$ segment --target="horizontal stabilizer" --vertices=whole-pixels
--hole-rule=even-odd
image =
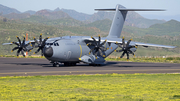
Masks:
[[[119,8],[119,11],[166,11],[163,9],[131,9],[123,8]],[[113,10],[113,8],[111,9],[94,9],[97,11],[116,11],[115,7]]]

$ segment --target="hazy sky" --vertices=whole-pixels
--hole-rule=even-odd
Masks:
[[[14,8],[22,12],[29,10],[33,10],[36,11],[44,9],[48,9],[53,10],[57,8],[57,7],[67,9],[73,9],[79,12],[85,13],[88,14],[92,14],[96,12],[96,11],[93,10],[96,8],[113,8],[117,5],[115,4],[120,4],[126,7],[127,8],[158,8],[165,9],[168,11],[158,12],[137,12],[143,16],[151,18],[162,19],[166,19],[168,16],[170,20],[171,19],[176,19],[180,21],[180,0],[0,0],[0,4],[13,8]]]

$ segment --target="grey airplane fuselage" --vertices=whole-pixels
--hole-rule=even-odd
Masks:
[[[51,47],[53,52],[52,56],[51,57],[47,57],[45,53],[44,53],[46,58],[50,61],[55,62],[63,62],[61,63],[68,62],[74,62],[78,63],[79,62],[79,58],[85,55],[88,55],[90,50],[92,46],[87,46],[87,44],[84,40],[83,37],[87,37],[86,38],[89,36],[63,36],[65,37],[60,37],[55,41],[47,41],[46,44],[44,51],[47,48]],[[118,46],[117,45],[113,43],[112,42],[110,46],[109,47],[108,43],[106,43],[106,47],[110,48],[110,49],[105,51],[104,54],[105,52],[106,57],[110,55],[114,50],[118,48]]]

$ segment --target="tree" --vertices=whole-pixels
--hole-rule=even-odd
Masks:
[[[7,22],[7,18],[3,18],[3,22]]]

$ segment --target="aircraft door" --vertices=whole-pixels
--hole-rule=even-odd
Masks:
[[[67,52],[66,60],[70,59],[71,55],[72,52],[70,51]]]

